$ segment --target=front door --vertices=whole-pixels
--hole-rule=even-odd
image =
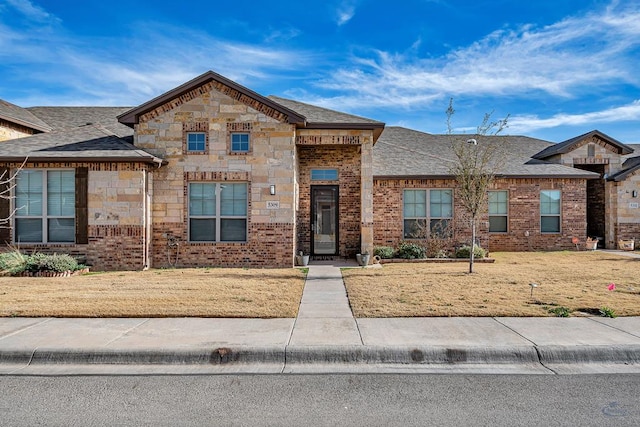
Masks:
[[[339,224],[338,220],[339,216],[339,197],[338,186],[311,186],[311,255],[338,255],[339,251],[339,235],[338,237]]]

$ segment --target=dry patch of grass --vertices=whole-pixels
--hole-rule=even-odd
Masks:
[[[495,264],[475,264],[475,274],[468,274],[468,263],[420,264],[386,264],[382,269],[362,269],[344,270],[343,275],[354,314],[358,317],[472,316],[554,316],[548,310],[559,307],[568,307],[576,316],[580,312],[598,315],[599,308],[606,307],[613,309],[618,316],[640,316],[640,260],[596,251],[597,252],[492,253]],[[617,290],[609,291],[606,286],[614,282]],[[540,286],[534,289],[532,298],[530,283],[536,283]]]
[[[245,317],[259,318],[296,317],[304,284],[304,275],[299,269],[168,269],[131,272],[110,272],[59,278],[0,277],[0,316],[49,317]]]

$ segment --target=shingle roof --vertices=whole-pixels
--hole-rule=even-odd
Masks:
[[[437,135],[425,133],[400,127],[386,127],[374,148],[373,173],[375,177],[410,177],[421,178],[452,177],[450,170],[455,158],[451,148],[451,140],[449,135]],[[506,159],[498,169],[498,174],[513,177],[554,177],[597,178],[598,174],[593,173],[558,164],[554,164],[532,159],[533,155],[552,145],[552,142],[521,136],[487,136],[481,137],[470,135],[454,135],[454,138],[466,139],[477,138],[480,145],[485,137],[499,142],[503,141],[506,152]]]
[[[373,130],[374,136],[374,142],[378,139],[384,128],[385,124],[379,121],[328,109],[292,100],[271,95],[269,99],[295,112],[307,120],[303,127],[311,129],[368,129]]]
[[[217,82],[240,93],[241,95],[254,100],[285,115],[290,123],[300,123],[304,122],[304,118],[299,116],[293,111],[255,92],[212,71],[207,71],[201,75],[149,101],[119,115],[118,119],[121,123],[129,125],[131,127],[139,121],[139,117],[144,114],[199,87],[213,81]]]
[[[118,115],[130,110],[132,107],[92,107],[84,106],[74,107],[54,106],[40,107],[29,107],[27,110],[37,116],[50,125],[52,130],[66,130],[83,126],[89,124],[100,125],[107,129],[119,137],[133,136],[133,129],[117,121]]]
[[[612,175],[607,179],[614,181],[622,181],[640,169],[640,144],[630,144],[627,146],[635,151],[629,155],[623,157],[624,161],[622,165],[622,170],[617,173]]]
[[[532,156],[537,159],[545,159],[558,154],[565,154],[573,150],[576,144],[580,143],[583,140],[595,136],[605,141],[609,144],[617,149],[619,154],[625,155],[633,152],[633,149],[629,146],[624,144],[597,130],[593,130],[584,134],[553,145],[548,147],[544,150]]]
[[[308,123],[358,124],[373,124],[384,125],[384,123],[375,120],[362,117],[324,108],[296,101],[271,95],[268,98],[292,110],[305,117]]]
[[[31,112],[24,108],[0,99],[0,118],[8,121],[14,123],[33,129],[43,132],[47,132],[51,130],[50,126]]]
[[[114,162],[131,161],[136,161],[148,163],[162,163],[161,159],[136,147],[132,144],[114,134],[101,125],[89,125],[66,130],[54,131],[6,141],[0,144],[0,161],[21,162],[27,158],[30,162],[41,161],[110,161]]]

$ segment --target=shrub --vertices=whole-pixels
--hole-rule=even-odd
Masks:
[[[36,273],[44,271],[62,273],[68,271],[76,271],[85,268],[83,264],[78,264],[77,260],[71,256],[66,254],[53,254],[35,253],[31,255],[22,254],[19,250],[14,250],[0,254],[0,269],[4,274],[17,275],[26,272]]]
[[[397,252],[397,257],[405,259],[420,259],[425,258],[426,254],[425,248],[415,243],[403,241],[399,244]]]
[[[394,248],[387,246],[379,246],[381,247],[376,247],[374,250],[374,256],[377,256],[382,259],[389,259],[394,257],[395,253],[395,252]]]
[[[470,246],[467,245],[463,245],[456,250],[455,254],[456,258],[470,258]],[[484,258],[486,255],[486,251],[478,245],[474,245],[474,258]]]
[[[23,254],[17,250],[12,250],[8,252],[0,253],[0,269],[3,274],[8,274],[10,275],[19,274],[25,271],[27,263],[27,256]]]
[[[76,259],[67,254],[50,254],[36,253],[27,257],[26,271],[33,272],[47,271],[60,273],[68,271],[75,271],[83,268],[83,266],[79,266]]]

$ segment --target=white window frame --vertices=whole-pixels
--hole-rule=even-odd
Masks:
[[[450,188],[432,188],[428,189],[416,188],[405,188],[403,191],[403,209],[402,213],[403,233],[403,239],[408,240],[420,240],[428,237],[429,236],[419,237],[415,237],[407,236],[407,231],[405,227],[405,221],[410,220],[423,221],[424,226],[428,225],[430,236],[433,232],[433,221],[440,221],[447,220],[449,225],[450,225],[454,218],[454,191]],[[406,216],[405,211],[405,200],[407,191],[417,192],[420,191],[425,192],[425,216]],[[433,216],[431,207],[432,193],[437,191],[449,191],[451,195],[451,216]]]
[[[560,234],[562,229],[562,194],[561,190],[552,189],[540,190],[540,230],[541,234]],[[546,192],[551,192],[558,193],[558,213],[543,213],[543,207],[542,194]],[[546,217],[558,217],[558,226],[557,230],[549,231],[543,231],[542,221]]]
[[[12,220],[13,234],[13,241],[18,244],[41,244],[45,243],[66,244],[75,244],[76,238],[76,227],[77,225],[75,213],[76,196],[75,179],[75,169],[23,169],[16,175],[16,180],[20,180],[20,173],[40,172],[42,181],[41,206],[41,213],[38,215],[24,215],[25,209],[18,205],[18,181],[16,181],[16,185],[13,191],[13,199],[15,207],[15,214]],[[73,203],[74,207],[72,215],[49,215],[48,208],[48,198],[49,194],[48,185],[48,178],[50,172],[70,172],[73,177]],[[18,222],[23,219],[41,220],[42,239],[39,241],[24,241],[19,238],[18,233]],[[49,224],[50,220],[73,220],[73,233],[70,240],[60,241],[50,240],[49,235]]]
[[[509,227],[509,190],[489,190],[488,193],[488,206],[489,228],[489,232],[498,234],[501,233],[508,233]],[[506,195],[506,199],[504,202],[505,213],[491,213],[491,207],[492,201],[491,200],[491,194],[496,194],[498,193],[503,193]],[[497,231],[491,229],[491,217],[505,217],[505,229]],[[493,202],[494,203],[503,203],[501,202]]]
[[[249,219],[248,214],[249,186],[247,182],[223,182],[201,181],[188,182],[188,196],[187,200],[188,218],[188,241],[195,243],[246,243],[248,240],[248,225]],[[207,184],[214,185],[215,211],[213,215],[191,215],[191,184]],[[246,194],[245,204],[245,215],[222,215],[221,192],[225,185],[237,185],[239,184],[245,185]],[[214,227],[215,239],[211,240],[192,240],[191,235],[191,225],[192,219],[208,219],[214,221]],[[224,219],[245,220],[244,240],[221,240],[222,230],[222,223]]]

